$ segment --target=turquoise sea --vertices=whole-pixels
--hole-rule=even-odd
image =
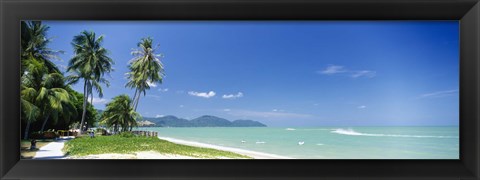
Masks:
[[[153,131],[157,131],[160,137],[166,137],[215,145],[254,151],[285,156],[293,158],[310,159],[459,159],[459,127],[329,127],[307,128],[280,128],[266,127],[244,128],[223,127],[207,128],[171,128],[149,127],[138,129]]]

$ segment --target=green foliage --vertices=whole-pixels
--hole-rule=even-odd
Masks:
[[[130,132],[122,132],[118,135],[125,138],[131,138],[136,136],[136,135]]]
[[[140,119],[140,114],[135,111],[131,105],[132,101],[128,95],[120,95],[115,97],[106,105],[106,109],[102,114],[101,123],[105,125],[110,128],[114,128],[114,132],[131,130],[132,128],[137,126],[137,119]]]
[[[92,127],[94,125],[99,122],[99,114],[92,104],[88,103],[87,104],[87,108],[85,119],[85,121],[88,127]],[[79,112],[75,118],[75,121],[72,122],[68,124],[71,124],[77,122],[79,123],[81,119],[82,114],[79,113],[83,111],[83,98],[84,98],[83,94],[73,90],[74,89],[69,88],[68,91],[73,95],[76,97],[76,102],[75,100],[74,105],[78,112]]]
[[[130,62],[128,67],[130,71],[126,74],[129,81],[125,86],[131,88],[136,88],[133,105],[134,105],[136,111],[138,105],[141,93],[146,94],[146,90],[150,89],[150,84],[155,83],[162,83],[163,78],[164,74],[164,69],[163,65],[160,60],[161,54],[155,54],[156,48],[152,47],[153,43],[153,39],[149,37],[147,38],[143,38],[137,45],[138,49],[133,50],[131,53],[134,57]]]
[[[103,90],[101,84],[105,84],[108,88],[109,82],[103,77],[105,73],[109,73],[113,70],[112,66],[114,62],[108,55],[108,51],[102,46],[103,40],[103,36],[96,37],[94,32],[83,31],[78,35],[73,38],[72,43],[75,55],[69,62],[67,70],[73,75],[66,77],[70,84],[75,84],[81,79],[83,79],[84,88],[83,109],[80,127],[83,127],[86,116],[86,108],[89,97],[93,102],[93,88],[97,91],[99,97],[103,97]],[[80,128],[80,132],[82,132],[84,128]]]
[[[21,21],[21,48],[22,70],[22,75],[24,72],[25,68],[24,68],[27,63],[28,59],[36,59],[39,61],[43,62],[50,73],[58,73],[60,72],[58,68],[51,60],[55,59],[59,59],[57,55],[64,52],[50,49],[48,45],[51,41],[51,39],[47,37],[47,33],[50,27],[43,25],[41,21]]]
[[[119,153],[124,154],[142,151],[155,151],[160,153],[181,155],[202,158],[250,158],[250,157],[230,152],[212,149],[181,145],[173,143],[153,137],[136,136],[127,138],[123,137],[120,135],[116,135],[112,136],[99,136],[95,138],[77,138],[66,142],[65,146],[63,150],[70,155],[77,156],[81,156],[97,154],[114,153]]]

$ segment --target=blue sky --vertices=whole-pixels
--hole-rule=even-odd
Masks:
[[[148,117],[171,115],[189,119],[204,115],[214,115],[231,120],[242,119],[256,120],[271,126],[291,127],[306,126],[375,126],[408,125],[458,125],[459,119],[459,29],[457,21],[307,21],[303,22],[261,21],[252,22],[244,21],[146,21],[136,22],[114,21],[45,21],[50,28],[48,35],[53,38],[50,48],[66,52],[60,56],[63,61],[54,61],[61,67],[65,67],[73,54],[71,43],[73,37],[84,30],[91,30],[105,37],[103,46],[109,50],[111,58],[115,61],[114,72],[107,76],[111,83],[110,87],[104,87],[104,98],[95,97],[94,104],[97,109],[104,109],[106,104],[112,97],[122,94],[133,96],[134,91],[125,87],[128,60],[132,59],[131,51],[142,37],[152,37],[160,46],[157,52],[165,55],[162,59],[166,74],[163,84],[158,84],[147,92],[147,96],[141,98],[137,112]],[[81,84],[73,86],[75,90],[82,92]]]

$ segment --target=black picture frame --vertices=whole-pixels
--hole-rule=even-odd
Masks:
[[[480,128],[479,117],[480,25],[480,5],[478,0],[137,0],[0,0],[1,19],[0,80],[0,179],[223,179],[402,179],[471,180],[480,179]],[[20,160],[19,148],[20,134],[19,122],[20,116],[19,92],[20,82],[19,37],[21,20],[460,20],[460,160]]]

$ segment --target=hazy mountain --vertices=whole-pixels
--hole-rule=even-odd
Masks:
[[[232,122],[232,126],[235,127],[266,127],[266,125],[261,123],[257,121],[249,120],[236,120]]]
[[[240,120],[230,121],[226,119],[217,117],[216,116],[206,115],[190,120],[179,118],[175,116],[171,115],[167,116],[155,118],[151,117],[145,117],[142,119],[156,124],[153,126],[162,127],[266,127],[266,125],[261,123],[257,121],[249,120]]]

